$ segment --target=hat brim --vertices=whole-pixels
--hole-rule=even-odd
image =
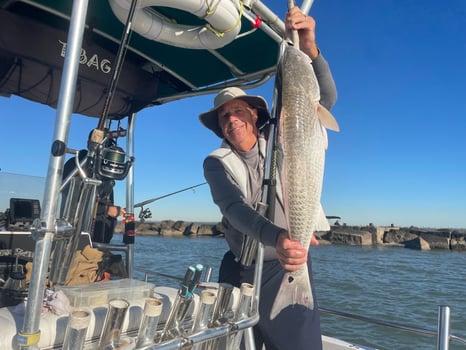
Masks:
[[[245,95],[243,96],[239,96],[233,99],[238,99],[242,100],[246,102],[253,108],[257,109],[258,115],[258,119],[256,125],[259,130],[269,121],[271,117],[268,111],[266,101],[262,97],[258,96]],[[224,137],[223,133],[218,123],[218,116],[217,112],[223,105],[223,104],[219,106],[199,115],[199,119],[202,124],[207,128],[214,132],[219,138],[223,139]]]

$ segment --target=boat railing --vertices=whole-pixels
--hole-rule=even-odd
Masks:
[[[442,304],[439,308],[437,329],[428,328],[409,325],[377,319],[350,313],[320,307],[319,310],[322,314],[332,315],[365,322],[368,323],[396,329],[404,331],[411,332],[421,335],[436,336],[437,338],[437,350],[448,350],[450,341],[460,342],[458,343],[466,344],[466,339],[460,337],[452,334],[450,334],[450,307]]]
[[[239,321],[234,322],[230,321],[222,325],[213,328],[209,328],[189,335],[182,336],[157,344],[152,344],[139,348],[142,350],[161,350],[190,348],[195,344],[205,343],[206,341],[217,339],[231,335],[243,330],[249,329],[258,323],[259,315],[255,313],[252,315]]]
[[[203,349],[218,349],[215,342],[224,339],[227,345],[234,340],[235,337],[243,338],[249,349],[254,349],[254,345],[250,337],[253,335],[247,332],[258,323],[259,319],[258,311],[251,309],[249,315],[238,320],[225,319],[219,323],[197,331],[192,331],[192,327],[194,322],[195,316],[187,317],[182,326],[179,334],[174,337],[170,337],[165,340],[161,339],[166,321],[159,323],[154,342],[138,346],[137,350],[158,350],[181,349],[193,349],[198,345],[203,344]],[[94,337],[86,341],[85,349],[94,348],[101,338],[99,337]],[[136,332],[123,333],[135,339]],[[245,332],[242,334],[239,332]]]

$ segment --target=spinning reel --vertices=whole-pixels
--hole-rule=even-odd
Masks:
[[[95,171],[99,176],[116,180],[122,180],[126,177],[135,159],[132,157],[128,158],[124,150],[116,145],[116,140],[110,137],[118,133],[118,136],[125,136],[120,134],[120,132],[111,132],[107,134],[102,142],[98,144],[95,150]],[[125,134],[127,132],[123,130]]]
[[[152,214],[150,209],[149,208],[143,209],[145,208],[141,207],[141,212],[140,212],[138,217],[139,217],[141,223],[144,223],[146,219],[148,219],[152,218]]]

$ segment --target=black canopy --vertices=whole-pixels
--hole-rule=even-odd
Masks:
[[[260,29],[254,30],[250,21],[243,17],[240,36],[230,44],[214,51],[208,50],[183,49],[149,40],[136,33],[132,34],[121,73],[108,115],[113,119],[119,119],[146,107],[162,103],[186,94],[197,93],[227,84],[233,81],[254,82],[273,74],[278,54],[278,43]],[[64,58],[72,1],[29,0],[25,1],[9,1],[7,6],[0,10],[0,95],[17,95],[30,100],[56,107]],[[87,18],[73,112],[98,118],[102,112],[124,26],[114,15],[107,0],[90,1]],[[181,10],[153,7],[165,16],[182,23],[203,23],[196,17]]]

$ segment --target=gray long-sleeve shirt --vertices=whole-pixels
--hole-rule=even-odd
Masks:
[[[284,212],[280,201],[276,201],[273,223],[254,209],[256,204],[261,198],[261,191],[264,174],[263,152],[259,152],[258,144],[250,151],[242,153],[232,150],[227,143],[223,141],[222,148],[226,148],[225,153],[229,157],[237,157],[247,169],[248,179],[247,194],[243,194],[234,175],[229,172],[220,158],[210,155],[204,160],[204,175],[209,185],[214,202],[219,208],[223,216],[222,222],[225,228],[225,236],[231,250],[238,259],[240,257],[241,247],[244,235],[250,235],[265,245],[264,260],[276,259],[275,246],[278,234],[282,230],[286,228],[286,222]],[[320,103],[329,110],[335,104],[337,97],[336,87],[328,64],[321,54],[312,63],[321,91],[321,98]]]

